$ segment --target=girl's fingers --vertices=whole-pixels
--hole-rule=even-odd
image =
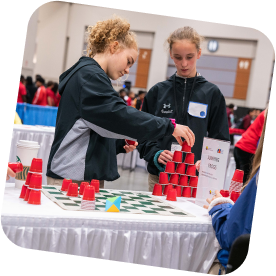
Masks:
[[[210,204],[212,200],[208,198],[205,200]]]
[[[210,207],[207,205],[202,206],[206,209],[208,209]]]
[[[183,143],[183,142],[180,136],[179,136],[175,137],[175,138],[181,147]]]

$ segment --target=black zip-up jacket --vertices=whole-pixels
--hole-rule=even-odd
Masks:
[[[179,77],[174,74],[168,80],[158,83],[152,87],[145,97],[142,109],[143,111],[157,116],[176,119],[176,123],[188,126],[192,130],[195,135],[195,143],[191,151],[195,154],[195,162],[201,159],[202,146],[204,137],[208,137],[223,140],[230,141],[225,101],[224,97],[217,86],[209,82],[203,76],[197,76],[193,91],[191,96],[191,89],[195,78],[185,78]],[[153,160],[156,153],[161,150],[171,150],[171,146],[173,142],[177,142],[173,136],[159,139],[155,141],[147,141],[138,145],[138,150],[140,153],[140,157],[145,159],[148,163],[147,169],[150,174],[158,175],[160,171],[155,165]],[[176,81],[176,99],[178,110],[178,119],[176,114],[173,84],[174,77]]]
[[[118,178],[116,154],[126,151],[122,148],[125,144],[124,139],[142,141],[156,139],[172,135],[174,128],[170,120],[166,118],[159,118],[146,113],[139,111],[132,107],[128,107],[113,88],[110,79],[101,67],[94,59],[87,57],[81,57],[78,62],[60,76],[59,91],[61,98],[57,116],[55,135],[50,154],[47,169],[47,176],[58,179],[67,178],[75,180],[90,180],[94,179],[112,181]]]

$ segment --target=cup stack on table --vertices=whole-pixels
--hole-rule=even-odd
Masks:
[[[159,183],[155,184],[152,194],[158,196],[166,195],[168,197],[165,199],[172,201],[176,201],[178,197],[185,197],[189,198],[191,197],[195,198],[197,190],[198,177],[196,174],[196,167],[194,163],[194,155],[191,151],[191,147],[184,140],[181,151],[175,151],[173,157],[173,161],[168,161],[165,170],[165,172],[161,172],[159,176]],[[183,153],[186,153],[185,159],[182,163],[183,157]],[[166,186],[164,188],[163,195],[162,193],[162,186]]]

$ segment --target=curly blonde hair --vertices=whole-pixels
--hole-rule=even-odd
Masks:
[[[130,25],[126,20],[121,18],[117,16],[113,16],[113,18],[103,21],[99,21],[93,26],[88,26],[87,31],[87,47],[86,51],[87,51],[86,55],[92,58],[99,53],[104,53],[106,49],[112,42],[117,41],[119,42],[119,48],[133,48],[138,50],[137,42],[135,33],[129,31]]]
[[[186,39],[190,41],[194,44],[195,44],[197,51],[199,51],[201,47],[201,44],[204,39],[204,37],[200,36],[192,27],[186,26],[185,27],[179,28],[170,34],[166,41],[169,44],[169,48],[171,51],[173,43],[175,43],[176,40],[181,40]]]

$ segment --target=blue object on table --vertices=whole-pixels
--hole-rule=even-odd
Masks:
[[[32,125],[54,126],[56,125],[56,119],[57,115],[58,107],[43,106],[35,105],[24,103],[17,103],[16,111],[23,122],[23,124]]]

